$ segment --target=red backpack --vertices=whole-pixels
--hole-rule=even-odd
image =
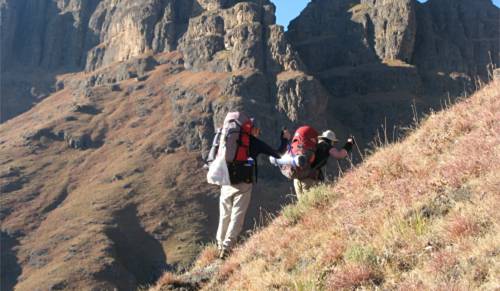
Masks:
[[[315,159],[315,153],[317,148],[318,138],[318,132],[313,128],[309,126],[302,126],[296,130],[292,140],[291,147],[288,153],[293,156],[298,156],[300,155],[305,156],[306,160],[307,161],[303,167],[283,166],[281,169],[283,175],[290,179],[299,179],[306,178],[311,176],[313,170],[311,166]]]
[[[249,156],[250,136],[252,128],[252,121],[244,112],[231,112],[226,115],[222,131],[221,144],[225,144],[225,158],[227,162],[245,162],[248,160]]]

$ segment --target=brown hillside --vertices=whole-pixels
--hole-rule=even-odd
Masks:
[[[220,266],[204,289],[209,290],[343,290],[366,289],[403,290],[495,290],[500,286],[499,250],[500,246],[499,228],[500,150],[500,85],[497,81],[444,112],[431,114],[419,128],[402,142],[380,148],[358,168],[349,172],[334,185],[324,185],[309,192],[306,201],[285,207],[282,214],[268,227],[259,231]],[[206,249],[191,274],[201,273],[211,268],[217,269],[219,261],[204,269],[214,259],[210,255],[212,249]],[[193,278],[166,274],[155,289],[160,289]]]
[[[198,251],[196,246],[207,236],[205,232],[215,218],[208,215],[214,189],[204,184],[205,178],[199,151],[188,151],[185,144],[172,146],[169,138],[182,120],[173,117],[173,106],[186,108],[185,121],[192,115],[199,117],[205,115],[195,107],[189,112],[189,100],[174,100],[169,92],[182,91],[203,94],[206,98],[197,102],[207,102],[219,94],[218,82],[228,77],[227,73],[196,73],[184,71],[177,65],[170,63],[157,67],[143,82],[131,79],[116,85],[94,87],[87,97],[77,94],[69,88],[59,91],[25,114],[0,125],[0,169],[2,240],[3,245],[2,270],[9,273],[7,280],[17,280],[16,290],[47,289],[52,286],[75,290],[88,286],[129,289],[153,280],[165,269],[188,264]],[[86,78],[84,74],[66,77],[75,80]],[[2,282],[2,286],[12,287],[16,282]]]

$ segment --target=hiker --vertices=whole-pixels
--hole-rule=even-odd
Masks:
[[[346,143],[340,151],[333,146],[338,140],[334,132],[330,130],[325,131],[318,137],[317,132],[311,127],[305,126],[297,129],[291,144],[288,154],[283,155],[281,159],[275,159],[270,156],[270,162],[275,165],[279,166],[285,176],[293,180],[295,192],[299,201],[303,195],[305,191],[325,180],[322,169],[327,163],[330,156],[339,160],[347,157],[354,144],[353,138],[348,138]]]
[[[236,243],[238,236],[242,229],[246,212],[250,201],[253,183],[256,182],[258,173],[257,160],[259,154],[263,154],[277,158],[280,157],[279,151],[275,150],[258,138],[260,134],[260,128],[257,124],[255,119],[248,118],[246,114],[242,112],[230,112],[226,117],[220,138],[220,142],[216,145],[225,151],[217,154],[218,158],[225,154],[225,161],[230,179],[230,185],[226,185],[222,184],[220,200],[220,216],[216,238],[219,250],[219,258],[225,259]],[[279,148],[286,147],[287,140],[282,133],[282,143]]]
[[[349,137],[343,147],[339,150],[333,146],[338,140],[334,132],[330,130],[324,132],[317,138],[319,139],[316,151],[315,159],[311,166],[313,170],[310,176],[303,179],[294,179],[294,186],[298,199],[311,187],[324,181],[323,167],[327,165],[329,157],[339,160],[346,158],[351,151],[354,143],[353,138]]]

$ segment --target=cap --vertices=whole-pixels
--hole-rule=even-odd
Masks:
[[[332,131],[330,130],[326,130],[328,131],[324,131],[318,138],[321,138],[336,142],[338,139],[336,138],[336,134]]]

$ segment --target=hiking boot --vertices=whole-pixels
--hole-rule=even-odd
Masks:
[[[225,260],[229,255],[229,250],[224,248],[222,249],[220,249],[218,258],[222,260]]]

